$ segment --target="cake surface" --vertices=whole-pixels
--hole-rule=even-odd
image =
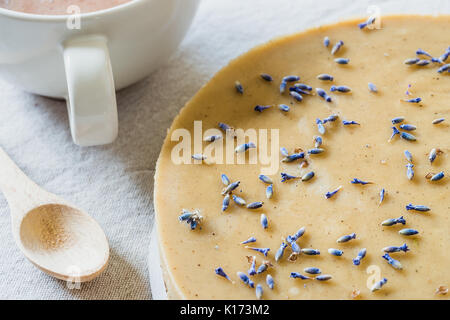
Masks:
[[[416,51],[420,48],[439,58],[450,46],[444,31],[450,26],[450,17],[404,16],[382,17],[380,30],[359,29],[354,20],[314,29],[276,40],[254,49],[233,61],[216,75],[180,112],[169,131],[158,161],[155,179],[155,206],[161,255],[169,297],[195,299],[256,299],[255,290],[244,284],[235,273],[250,270],[249,256],[255,256],[257,269],[265,259],[273,265],[265,272],[248,277],[256,284],[262,284],[264,299],[394,299],[448,299],[448,295],[435,294],[439,286],[449,286],[450,202],[449,178],[450,170],[450,72],[436,72],[446,63],[432,62],[425,66],[405,65],[404,60],[416,57]],[[253,148],[246,150],[246,164],[212,163],[210,155],[205,161],[192,161],[191,154],[206,154],[208,145],[219,146],[230,140],[236,142],[230,156],[239,143],[219,130],[223,138],[212,142],[202,141],[202,150],[194,150],[194,140],[201,141],[218,129],[218,122],[245,130],[255,129],[258,135]],[[246,203],[263,202],[262,208],[252,210],[231,201],[227,209],[222,212],[223,192],[222,174],[241,184],[231,193],[244,199]],[[319,249],[320,255],[299,254],[293,262],[291,245],[287,247],[282,258],[275,262],[274,255],[288,235],[294,235],[302,226],[307,231],[295,242],[303,249]],[[192,151],[187,158],[193,164],[177,164],[173,154],[180,145],[179,132],[190,132]],[[272,172],[267,163],[248,164],[252,151],[257,155],[263,151],[260,129],[268,129],[267,154],[273,155]],[[194,230],[178,219],[183,210],[199,210],[204,219]],[[401,262],[402,270],[395,269],[383,257],[383,247],[400,246],[406,243],[410,251],[389,253],[390,257]],[[300,102],[291,97],[289,89],[297,83],[307,84],[313,88]],[[332,275],[332,280],[314,281],[315,276],[304,272],[307,267],[321,268],[322,275]],[[304,158],[284,163],[279,147],[285,147],[290,154],[304,152]],[[273,198],[266,198],[267,185],[258,178],[262,172],[273,180]],[[267,256],[247,248],[242,242],[253,236],[258,240],[246,246],[271,249]],[[313,170],[315,176],[306,182],[299,178],[281,182],[281,172],[300,178]],[[280,93],[280,82],[287,75],[297,75],[301,80],[287,83],[285,93]],[[404,225],[382,226],[384,220],[402,217],[407,221]],[[337,121],[324,121],[325,134],[319,133],[316,119],[326,119],[337,114]],[[321,154],[307,154],[315,145],[315,136],[322,136]],[[353,260],[364,247],[368,252],[359,265],[354,265]],[[388,281],[379,291],[371,292],[373,284],[385,277]],[[315,88],[323,88],[333,101],[327,102],[318,95]],[[408,204],[428,206],[430,211],[406,210]],[[336,243],[339,237],[356,233],[356,238],[344,243]],[[310,276],[311,281],[289,277],[293,271]],[[329,91],[332,85],[350,87],[352,92]],[[333,56],[329,51],[340,39],[345,44]],[[398,233],[405,228],[417,230],[418,235],[406,236]],[[215,270],[222,267],[232,281],[216,275]],[[202,130],[200,138],[194,131],[195,121],[201,121]],[[267,273],[273,277],[275,285],[273,290],[266,285]],[[444,178],[433,182],[428,177],[444,171]],[[333,75],[333,82],[317,79],[320,74]],[[261,213],[268,217],[268,229],[261,226]],[[343,250],[343,256],[330,255],[329,248]],[[413,164],[414,178],[408,179],[408,163]],[[431,163],[428,156],[433,149],[437,150],[436,159]],[[337,64],[336,58],[349,58],[349,64]],[[290,112],[279,111],[279,104],[290,106]],[[254,106],[273,106],[259,113]],[[404,156],[405,149],[413,155],[412,163]],[[260,78],[262,73],[271,75],[273,82]],[[242,83],[243,93],[235,89],[235,81]],[[378,92],[369,91],[368,83],[374,83]],[[329,200],[324,195],[341,187]],[[326,48],[322,40],[327,36],[331,44]],[[355,178],[371,184],[350,183]],[[392,124],[393,118],[404,118],[403,122]],[[394,125],[401,133],[391,137]],[[386,192],[382,202],[379,194],[383,188]],[[420,60],[432,60],[428,56],[420,55]],[[441,118],[446,121],[433,124],[433,120]],[[344,125],[343,120],[359,123]],[[420,102],[407,102],[419,98]]]

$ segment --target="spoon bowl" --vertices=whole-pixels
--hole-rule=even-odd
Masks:
[[[25,215],[20,226],[19,241],[22,250],[26,257],[41,270],[59,279],[80,282],[89,281],[98,276],[106,267],[109,256],[109,249],[108,242],[102,230],[95,220],[80,210],[66,205],[56,204],[46,204],[33,209]]]

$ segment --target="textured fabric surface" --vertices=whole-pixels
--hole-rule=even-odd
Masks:
[[[203,0],[189,34],[172,58],[146,79],[117,93],[120,131],[118,140],[110,146],[81,148],[73,144],[70,135],[65,103],[29,94],[0,79],[0,144],[29,177],[49,191],[57,194],[89,212],[103,227],[110,241],[111,257],[109,266],[101,277],[76,289],[68,289],[66,283],[46,276],[27,261],[16,247],[11,233],[9,211],[4,197],[0,194],[0,299],[151,299],[147,268],[148,243],[153,222],[153,178],[155,165],[166,131],[177,112],[213,74],[235,57],[255,46],[275,37],[296,32],[312,26],[358,15],[365,15],[369,3],[381,6],[381,13],[394,12],[426,13],[449,12],[447,1],[428,1],[426,7],[419,1],[380,0],[376,1],[266,0]]]

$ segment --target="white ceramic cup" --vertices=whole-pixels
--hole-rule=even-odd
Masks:
[[[145,77],[168,59],[181,41],[188,29],[198,7],[199,0],[135,0],[109,9],[77,15],[75,10],[72,15],[39,15],[17,12],[0,8],[0,76],[32,93],[50,97],[66,99],[68,108],[71,131],[74,142],[81,146],[89,146],[107,144],[114,141],[118,132],[118,123],[115,91],[125,87]]]

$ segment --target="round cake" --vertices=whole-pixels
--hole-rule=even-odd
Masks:
[[[371,18],[366,21],[354,20],[317,28],[276,40],[256,48],[236,59],[218,73],[182,109],[169,130],[157,164],[154,199],[162,270],[170,299],[448,299],[450,226],[449,156],[450,146],[450,44],[445,32],[450,24],[450,16],[388,16]]]

